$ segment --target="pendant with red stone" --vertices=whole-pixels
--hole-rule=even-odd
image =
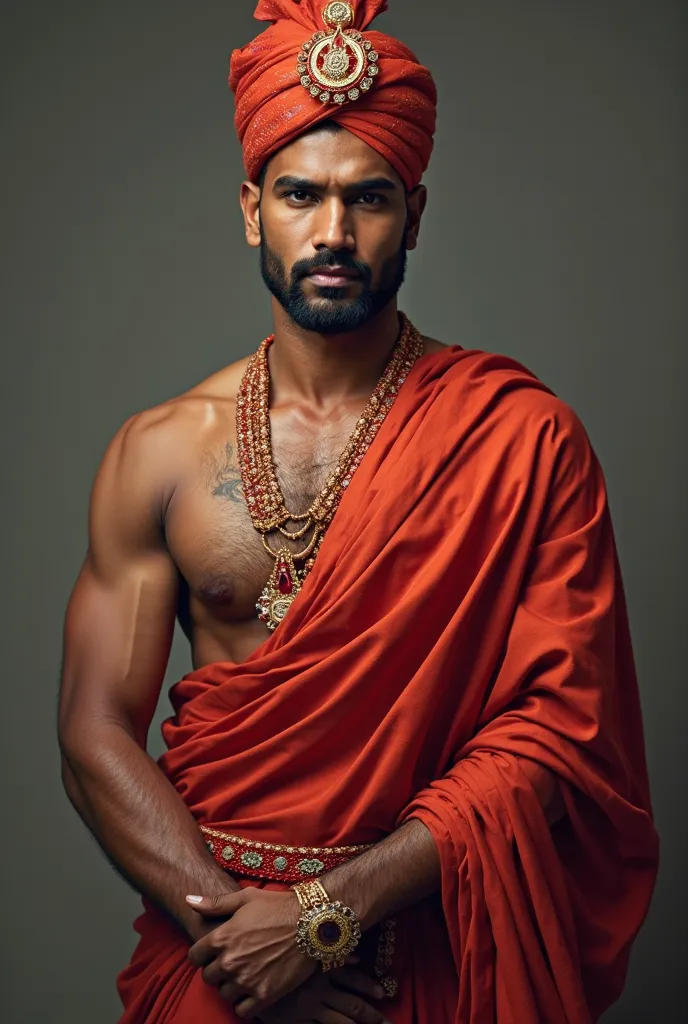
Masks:
[[[256,605],[256,610],[261,621],[265,622],[272,632],[284,618],[301,588],[299,574],[290,551],[282,546],[276,554],[276,560],[274,569],[264,588]]]

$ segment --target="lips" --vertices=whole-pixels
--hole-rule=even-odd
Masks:
[[[318,268],[309,273],[308,276],[315,284],[327,287],[342,287],[347,285],[359,278],[359,274],[352,270],[342,267],[325,267]]]

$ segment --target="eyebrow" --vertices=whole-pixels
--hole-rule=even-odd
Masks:
[[[348,184],[344,190],[349,193],[356,192],[367,192],[383,190],[390,191],[398,190],[396,184],[390,179],[383,177],[375,177]],[[273,184],[273,191],[287,188],[297,191],[323,191],[323,187],[312,180],[290,175],[284,175],[277,178]]]

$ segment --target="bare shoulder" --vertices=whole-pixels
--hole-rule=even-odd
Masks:
[[[132,449],[142,445],[150,454],[162,455],[165,449],[196,439],[205,432],[210,432],[219,418],[224,419],[234,411],[240,382],[249,357],[225,367],[179,395],[172,397],[157,405],[134,414],[121,428],[120,434],[130,439]]]
[[[229,423],[233,423],[238,389],[248,357],[220,370],[181,394],[170,398],[157,405],[137,412],[125,421],[110,442],[101,465],[99,476],[117,477],[123,484],[135,478],[145,478],[150,489],[169,499],[178,481],[190,466],[197,466],[199,452],[211,444],[218,433],[225,435]]]

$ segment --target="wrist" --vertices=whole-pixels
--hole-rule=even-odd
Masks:
[[[193,944],[205,936],[212,928],[216,927],[217,922],[213,922],[211,927],[209,927],[209,922],[193,910],[189,910],[179,914],[179,921]]]
[[[440,888],[441,873],[438,849],[428,828],[419,820],[410,818],[388,837],[367,851],[328,872],[320,878],[332,899],[336,899],[349,906],[356,912],[364,931],[393,916],[402,909],[431,895]]]
[[[340,901],[334,900],[319,879],[303,882],[292,887],[298,901],[300,913],[296,929],[296,945],[311,958],[319,962],[323,971],[344,966],[348,958],[356,948],[361,938],[360,922],[354,910]]]
[[[194,910],[186,900],[186,894],[184,894],[183,903],[174,915],[194,943],[218,926],[218,919],[208,919]],[[200,885],[196,882],[195,889],[200,891],[203,896],[214,897],[228,895],[239,891],[240,887],[231,876],[213,879],[212,884]]]
[[[320,880],[332,901],[338,901],[354,911],[360,923],[361,930],[365,932],[384,919],[386,915],[385,908],[375,887],[371,885],[362,885],[351,869],[352,861],[323,875]]]

